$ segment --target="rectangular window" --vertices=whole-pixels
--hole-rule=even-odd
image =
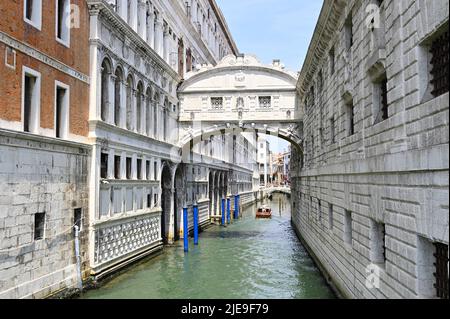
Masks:
[[[23,82],[23,128],[25,132],[38,133],[40,114],[40,74],[37,72],[26,67],[23,67],[24,71]]]
[[[81,208],[77,208],[75,209],[74,210],[74,226],[76,226],[78,227],[78,231],[82,231],[82,210]]]
[[[347,123],[348,136],[351,136],[355,134],[355,127],[354,112],[354,108],[353,101],[350,101],[350,102],[346,104]]]
[[[56,84],[55,101],[55,133],[57,138],[67,138],[68,132],[69,96],[69,91],[67,86],[59,83]]]
[[[121,156],[117,156],[117,154],[114,158],[114,171],[115,179],[120,179],[121,177]]]
[[[321,201],[322,200],[318,199],[318,215],[319,223],[322,224],[322,206]]]
[[[346,49],[349,50],[350,50],[353,45],[353,26],[352,15],[350,12],[350,14],[346,20],[344,25],[345,39]]]
[[[328,216],[329,220],[329,229],[332,230],[334,226],[334,222],[333,209],[333,204],[329,204],[328,212],[329,212]]]
[[[383,121],[388,119],[389,116],[388,111],[387,88],[387,79],[386,74],[383,74],[381,78],[376,82],[374,83],[373,98],[374,99],[373,104],[375,108],[374,110],[375,118],[374,124],[377,124]]]
[[[131,179],[132,177],[132,158],[127,157],[126,160],[126,177],[127,179]]]
[[[335,129],[335,119],[333,116],[330,120],[330,136],[331,134],[330,139],[332,144],[334,144],[336,142]]]
[[[158,167],[157,168],[157,163],[155,160],[154,165],[154,180],[155,180],[159,179],[157,177],[158,173],[157,175],[158,171],[157,173]]]
[[[137,178],[138,180],[142,180],[143,179],[142,172],[142,159],[137,159]]]
[[[155,207],[159,206],[158,199],[158,194],[154,194],[154,205]]]
[[[330,73],[332,76],[335,72],[335,51],[334,47],[330,50],[329,55],[330,69]]]
[[[448,24],[447,26],[447,30],[440,36],[433,41],[430,48],[432,69],[431,70],[431,83],[433,88],[431,93],[435,98],[446,93],[449,91],[449,41]]]
[[[100,168],[100,178],[105,179],[108,177],[108,154],[104,153],[101,153]]]
[[[41,29],[42,17],[42,0],[25,0],[24,3],[24,21],[31,25],[39,30]]]
[[[370,225],[370,258],[372,263],[377,264],[384,264],[386,260],[385,232],[385,224],[381,223],[371,220]]]
[[[434,258],[435,256],[435,270],[434,274],[435,280],[434,288],[436,289],[436,297],[443,299],[449,299],[449,246],[445,244],[439,243],[434,243],[435,251]]]
[[[259,97],[259,107],[262,108],[270,108],[271,106],[271,97],[269,96],[262,96],[264,97]]]
[[[352,216],[350,211],[346,210],[345,212],[344,219],[344,243],[351,246],[352,244]]]
[[[223,109],[223,98],[221,97],[211,97],[211,108],[214,109]]]
[[[34,240],[40,240],[44,238],[45,232],[45,213],[36,213],[34,216]]]
[[[56,37],[57,41],[65,45],[65,46],[69,46],[70,38],[70,28],[69,24],[70,14],[70,0],[57,0],[56,3]]]

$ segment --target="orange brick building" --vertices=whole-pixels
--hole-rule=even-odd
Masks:
[[[87,182],[90,147],[87,143],[88,130],[89,66],[89,33],[88,12],[85,0],[17,0],[19,1],[0,1],[0,99],[0,298],[33,298],[44,297],[78,285],[80,270],[84,272],[88,257],[81,255],[84,265],[76,262],[74,225],[81,227],[81,245],[85,245],[87,238],[82,232],[88,205],[88,189]]]

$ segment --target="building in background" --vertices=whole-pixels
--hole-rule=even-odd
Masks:
[[[449,190],[448,178],[449,168],[449,117],[448,0],[420,1],[413,0],[399,1],[339,1],[325,0],[321,14],[297,85],[305,112],[303,155],[295,150],[293,154],[291,172],[295,173],[292,181],[293,222],[300,236],[322,268],[343,296],[353,298],[448,298]]]
[[[91,152],[88,144],[89,80],[88,10],[85,0],[44,1],[40,0],[0,1],[1,20],[0,25],[0,298],[36,298],[43,297],[65,288],[77,286],[77,268],[83,273],[83,278],[88,275],[89,257],[87,253],[88,205],[89,192],[88,179]],[[80,240],[82,262],[77,267],[74,248],[74,224],[82,229]],[[72,9],[76,17],[72,25],[66,22]]]
[[[260,185],[267,187],[271,180],[272,173],[270,142],[262,135],[258,137],[258,151],[257,160],[259,167]]]
[[[274,186],[288,186],[290,183],[290,170],[289,172],[291,152],[289,149],[289,151],[285,151],[278,153],[271,153],[271,177],[272,181],[271,181]]]

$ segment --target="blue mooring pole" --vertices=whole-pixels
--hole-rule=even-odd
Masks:
[[[222,206],[221,204],[222,212],[222,224],[224,227],[225,223],[225,200],[226,199],[222,198]]]
[[[238,219],[239,217],[239,210],[238,199],[238,195],[235,195],[234,202],[235,209],[234,212],[234,219]]]
[[[187,252],[188,252],[188,234],[188,210],[185,206],[183,209],[183,227],[184,245],[184,251]]]
[[[198,245],[198,206],[196,203],[193,207],[193,214],[194,222],[193,220],[194,226],[194,245]]]
[[[229,198],[227,198],[227,223],[230,224],[231,220],[231,211],[230,213],[231,207],[231,199]]]

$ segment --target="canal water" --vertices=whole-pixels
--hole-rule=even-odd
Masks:
[[[188,299],[302,299],[336,298],[296,236],[290,222],[290,204],[285,195],[275,194],[272,200],[264,203],[271,206],[273,211],[273,218],[269,220],[255,219],[256,204],[244,209],[243,218],[226,227],[212,226],[199,235],[199,246],[195,246],[190,238],[188,254],[184,253],[182,240],[173,247],[164,248],[164,252],[156,257],[135,266],[108,282],[100,288],[84,293],[80,298],[99,299],[111,298]]]

